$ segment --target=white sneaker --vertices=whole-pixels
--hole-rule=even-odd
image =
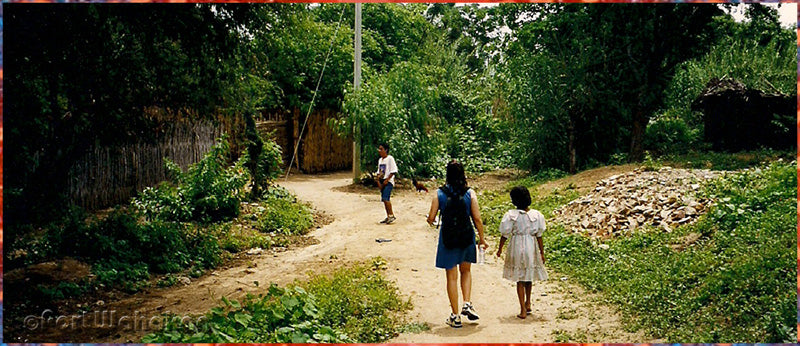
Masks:
[[[446,321],[447,325],[448,325],[454,328],[460,328],[462,327],[461,320],[460,316],[456,314],[451,314],[449,318]]]
[[[465,315],[470,320],[478,320],[479,318],[472,305],[470,302],[465,302],[463,307],[462,308],[461,315]]]

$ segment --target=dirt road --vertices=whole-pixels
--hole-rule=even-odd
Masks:
[[[386,277],[397,283],[402,295],[410,298],[415,308],[407,316],[408,321],[427,325],[429,329],[421,332],[402,334],[388,342],[394,343],[511,343],[576,341],[581,342],[646,342],[645,336],[623,332],[616,315],[607,307],[593,303],[581,289],[557,273],[550,271],[551,280],[533,284],[533,312],[525,321],[515,317],[518,308],[514,283],[502,280],[502,262],[489,254],[495,252],[497,240],[491,238],[486,264],[473,266],[473,302],[481,318],[475,322],[464,321],[464,328],[454,330],[443,323],[449,313],[444,271],[433,267],[438,233],[424,221],[433,195],[397,188],[392,198],[397,221],[390,225],[378,224],[385,215],[377,190],[350,186],[349,172],[323,175],[296,175],[278,183],[334,218],[333,222],[310,233],[313,245],[293,247],[284,251],[269,250],[248,255],[225,268],[220,268],[185,285],[149,291],[110,301],[102,306],[102,311],[115,313],[109,320],[143,321],[147,316],[156,317],[168,312],[182,316],[203,314],[220,304],[220,298],[240,299],[247,293],[262,293],[270,283],[285,285],[297,279],[306,279],[309,272],[323,273],[348,264],[380,256],[387,262]],[[136,342],[159,326],[144,326],[127,324],[98,328],[45,328],[36,333],[36,340],[19,339],[10,342],[56,341],[83,342]],[[476,187],[480,195],[480,186],[500,186],[503,181],[491,181]],[[377,243],[376,238],[391,239],[391,242]],[[78,310],[80,306],[64,308]]]
[[[496,248],[496,240],[491,240],[485,265],[473,265],[473,302],[482,319],[475,322],[464,320],[464,328],[454,329],[443,324],[450,310],[445,287],[444,271],[434,267],[438,232],[424,222],[433,193],[419,193],[406,189],[396,189],[392,199],[397,221],[390,225],[378,224],[385,215],[377,191],[343,192],[350,181],[349,172],[318,176],[301,176],[279,183],[292,191],[301,199],[330,214],[336,219],[333,223],[311,234],[321,242],[285,256],[289,262],[336,257],[335,265],[340,261],[356,261],[379,255],[388,263],[387,277],[397,283],[402,295],[410,296],[414,306],[409,320],[427,324],[431,330],[418,333],[403,334],[389,341],[395,343],[506,343],[571,341],[594,342],[643,342],[645,338],[641,335],[624,332],[619,325],[618,318],[609,308],[591,303],[581,289],[562,280],[562,275],[551,272],[551,281],[535,283],[533,287],[533,314],[524,320],[517,319],[518,307],[514,283],[502,279],[502,260],[490,255]],[[376,238],[392,239],[392,242],[376,243]]]

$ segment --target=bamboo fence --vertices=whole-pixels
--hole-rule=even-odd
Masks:
[[[301,139],[301,145],[298,153],[299,159],[295,159],[299,162],[300,169],[307,173],[314,173],[345,169],[352,167],[352,138],[343,138],[336,134],[327,124],[327,119],[338,117],[338,114],[329,110],[321,110],[310,115],[304,132]],[[301,116],[297,110],[295,112],[294,118],[297,124],[295,128],[302,128],[302,121]],[[297,137],[295,133],[295,144]]]
[[[175,121],[154,141],[143,141],[110,147],[100,146],[92,148],[76,161],[68,172],[69,184],[66,188],[69,198],[76,204],[90,210],[95,210],[127,202],[147,187],[154,186],[168,179],[164,158],[168,158],[185,170],[190,165],[199,161],[224,133],[229,133],[233,160],[244,150],[244,121],[237,117],[214,122],[210,121],[191,123]],[[303,135],[296,163],[306,174],[350,168],[352,163],[352,139],[339,137],[327,126],[326,119],[338,116],[334,111],[322,110],[311,115]],[[270,138],[282,147],[284,168],[290,162],[302,123],[301,114],[297,111],[291,112],[262,113],[255,125],[264,139]]]
[[[168,158],[185,170],[190,164],[200,161],[222,134],[224,128],[208,123],[178,124],[156,142],[139,142],[110,147],[104,146],[92,148],[75,162],[68,173],[69,178],[68,195],[73,202],[87,209],[94,210],[126,202],[148,186],[154,186],[168,178],[164,158]]]

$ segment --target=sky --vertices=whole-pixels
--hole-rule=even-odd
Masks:
[[[797,28],[797,3],[783,3],[778,6],[780,4],[774,3],[761,3],[767,6],[778,8],[781,23],[784,27]],[[743,8],[748,5],[742,4],[738,4],[732,14],[735,20],[740,21],[743,19]],[[478,6],[496,6],[496,3],[482,3]],[[462,5],[461,3],[456,5]]]
[[[779,12],[781,24],[786,27],[796,28],[797,16],[797,3],[782,3],[779,8],[777,3],[761,3],[764,5],[769,6],[774,8],[777,7]],[[735,20],[740,21],[743,19],[743,7],[747,5],[739,4],[732,14]]]

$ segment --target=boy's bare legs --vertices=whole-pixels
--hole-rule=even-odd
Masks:
[[[518,318],[523,319],[527,317],[527,310],[525,304],[525,282],[519,281],[518,281],[516,286],[518,298],[520,306],[520,314],[517,315]]]
[[[383,201],[385,208],[387,216],[387,217],[394,216],[393,213],[391,201]]]

